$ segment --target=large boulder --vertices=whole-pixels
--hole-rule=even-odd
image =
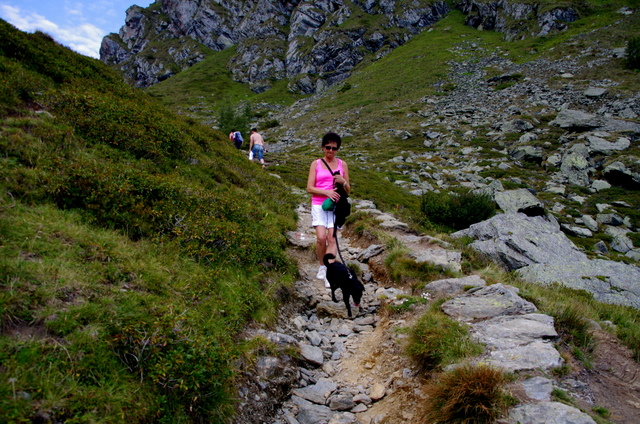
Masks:
[[[620,186],[629,189],[636,190],[640,189],[640,173],[634,172],[628,169],[626,165],[620,161],[616,161],[606,166],[603,173],[605,179],[614,186]]]
[[[534,196],[528,189],[517,189],[515,190],[510,190],[495,193],[494,198],[499,207],[506,213],[515,213],[520,212],[530,216],[544,215],[544,206],[541,201]]]
[[[529,217],[521,213],[497,215],[486,221],[473,225],[469,228],[452,234],[455,237],[468,236],[476,239],[470,246],[475,249],[486,254],[495,262],[510,270],[516,270],[519,275],[527,281],[544,284],[559,283],[571,288],[585,290],[593,294],[595,299],[602,302],[626,305],[640,308],[640,268],[619,262],[598,259],[591,260],[573,244],[557,226],[542,217]]]
[[[589,150],[585,144],[576,144],[566,151],[562,158],[562,162],[560,168],[562,173],[567,179],[570,184],[576,185],[584,187],[588,187],[590,183],[589,177],[593,170],[589,160]]]
[[[557,226],[541,216],[530,217],[522,213],[507,213],[497,215],[486,221],[474,224],[467,229],[452,233],[453,237],[468,236],[477,240],[470,245],[475,249],[486,254],[495,262],[510,270],[518,269],[528,265],[543,263],[572,263],[586,260],[586,255],[578,250],[574,244],[560,231]]]
[[[589,260],[585,258],[584,260],[572,261],[564,261],[556,263],[548,263],[531,265],[520,269],[516,272],[525,280],[532,282],[545,284],[560,283],[568,287],[587,291],[593,294],[594,298],[601,302],[631,306],[640,309],[640,268],[619,262],[599,259]]]
[[[573,131],[583,131],[599,127],[600,125],[597,120],[595,115],[585,112],[577,110],[563,109],[558,114],[555,119],[548,123],[550,125]]]

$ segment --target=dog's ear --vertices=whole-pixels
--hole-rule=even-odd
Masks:
[[[324,265],[327,266],[329,265],[329,260],[335,259],[335,255],[331,254],[332,253],[328,253],[324,255],[323,260]]]

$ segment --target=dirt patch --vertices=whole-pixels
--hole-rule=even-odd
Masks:
[[[640,423],[640,365],[633,358],[633,352],[619,343],[614,336],[603,331],[596,331],[595,335],[597,343],[593,355],[593,365],[591,369],[581,369],[578,373],[573,373],[570,377],[586,384],[592,397],[593,406],[581,399],[578,405],[589,412],[594,406],[606,408],[611,415],[607,418],[612,422],[620,424],[635,424]]]
[[[417,424],[422,422],[420,412],[425,396],[423,390],[425,382],[415,362],[405,355],[404,351],[407,334],[401,330],[410,326],[422,313],[417,309],[401,316],[382,316],[380,322],[374,331],[358,339],[357,347],[349,358],[344,358],[341,371],[333,377],[345,385],[369,387],[377,383],[385,387],[385,396],[376,402],[365,412],[356,414],[361,423],[366,424],[376,422]]]

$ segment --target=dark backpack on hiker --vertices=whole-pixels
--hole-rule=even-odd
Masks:
[[[234,142],[239,145],[241,145],[243,142],[243,138],[240,131],[236,131],[234,134]]]
[[[343,226],[347,218],[351,212],[351,206],[348,200],[348,195],[342,184],[336,184],[336,190],[340,197],[334,208],[334,226],[339,228]],[[333,176],[339,174],[339,171],[333,171],[324,159],[322,159],[323,162]]]

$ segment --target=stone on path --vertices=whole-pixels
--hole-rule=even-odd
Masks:
[[[596,422],[588,415],[573,407],[557,402],[539,402],[541,403],[528,404],[515,408],[510,411],[508,422],[511,424],[575,424],[596,424]]]
[[[322,350],[320,348],[306,344],[301,343],[299,346],[301,355],[303,359],[313,364],[318,366],[322,366],[324,361],[323,354]]]
[[[476,361],[512,372],[519,371],[540,369],[545,370],[557,367],[563,364],[563,360],[558,351],[554,348],[552,344],[539,341],[509,349],[498,350],[489,352],[488,359]]]
[[[454,278],[438,280],[428,283],[425,288],[428,292],[433,293],[438,295],[451,296],[462,293],[469,287],[482,287],[486,286],[486,282],[480,277],[476,275],[472,275],[460,278]]]
[[[343,302],[328,302],[322,302],[317,305],[316,309],[316,313],[320,316],[336,317],[346,319],[348,318],[348,312]]]
[[[549,340],[557,337],[558,335],[554,327],[554,320],[551,316],[535,313],[517,316],[502,316],[480,322],[473,325],[473,332],[476,338],[489,347],[496,349],[506,349],[529,344],[537,340]]]
[[[527,396],[532,399],[542,401],[550,401],[553,388],[553,383],[550,379],[542,377],[534,377],[521,382],[521,386],[522,386]]]
[[[460,321],[472,321],[478,319],[490,318],[503,315],[519,315],[536,312],[537,308],[531,303],[521,298],[518,294],[518,289],[514,287],[505,285],[498,283],[455,298],[445,302],[442,306],[442,310],[451,317]]]
[[[294,395],[291,399],[299,408],[296,418],[300,424],[325,424],[329,422],[335,413],[329,407],[315,404],[299,397]]]
[[[384,246],[380,245],[373,244],[369,246],[363,251],[358,255],[357,260],[364,263],[368,262],[368,260],[380,254],[384,251]]]
[[[422,249],[412,251],[410,255],[415,259],[417,263],[431,263],[446,268],[450,269],[455,272],[459,272],[461,269],[461,260],[462,256],[460,252],[439,248],[420,248]]]
[[[325,405],[328,398],[337,388],[337,384],[332,380],[321,378],[316,384],[292,390],[294,395],[316,404]]]
[[[383,384],[379,383],[376,383],[372,385],[370,389],[369,398],[374,401],[378,401],[384,397],[386,392],[386,388]]]

